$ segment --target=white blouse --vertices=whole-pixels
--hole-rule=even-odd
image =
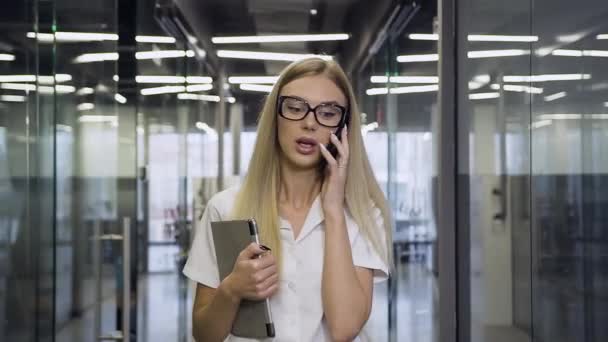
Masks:
[[[229,335],[226,341],[244,342],[259,341],[316,341],[331,341],[322,306],[321,286],[324,250],[324,219],[320,197],[317,197],[308,213],[299,236],[295,240],[290,223],[281,218],[280,223],[283,257],[281,278],[278,292],[270,300],[276,335],[275,339],[247,339]],[[238,187],[233,187],[216,194],[210,199],[200,222],[196,225],[193,245],[183,272],[187,277],[196,282],[216,289],[220,282],[211,229],[210,222],[229,219],[233,204],[238,192]],[[388,267],[369,242],[359,231],[358,225],[345,209],[346,222],[351,246],[354,265],[373,270],[374,283],[388,279]],[[379,209],[375,208],[373,214],[377,221],[382,224],[382,217]]]

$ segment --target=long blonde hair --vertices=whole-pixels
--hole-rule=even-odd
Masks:
[[[277,100],[283,86],[296,79],[308,76],[323,75],[334,82],[347,97],[350,116],[348,131],[348,139],[350,152],[345,190],[346,207],[362,233],[371,243],[373,247],[388,265],[392,265],[392,232],[390,211],[385,197],[375,178],[366,153],[361,132],[360,114],[350,82],[342,69],[337,63],[317,58],[309,58],[292,63],[284,69],[266,100],[259,117],[256,143],[246,176],[237,196],[233,208],[233,217],[241,219],[254,217],[258,223],[261,241],[272,249],[277,261],[281,262],[281,246],[278,204],[280,150],[277,133]],[[377,219],[374,215],[373,206],[379,209],[383,220],[382,226],[378,226]]]

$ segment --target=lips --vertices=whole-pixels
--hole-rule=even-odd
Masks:
[[[299,153],[307,155],[314,153],[316,149],[318,144],[316,140],[311,138],[303,137],[296,139],[296,149]]]

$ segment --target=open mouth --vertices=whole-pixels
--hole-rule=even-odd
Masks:
[[[317,145],[317,141],[313,139],[309,138],[300,138],[296,140],[298,153],[299,152],[305,154],[309,154],[315,151],[316,145]]]

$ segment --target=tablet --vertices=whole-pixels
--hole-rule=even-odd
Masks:
[[[211,222],[212,231],[220,278],[222,280],[231,273],[240,252],[252,242],[259,243],[257,224],[254,219],[245,220],[223,221]],[[275,331],[270,308],[269,299],[257,301],[242,300],[230,333],[235,336],[249,338],[260,338],[275,337]]]

